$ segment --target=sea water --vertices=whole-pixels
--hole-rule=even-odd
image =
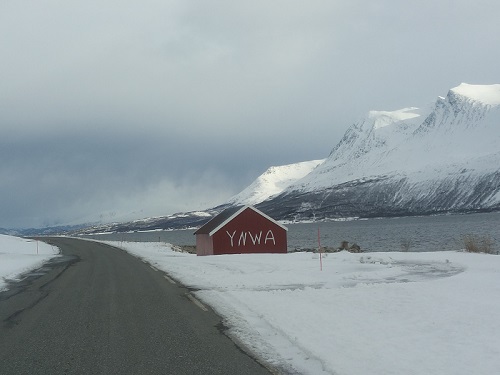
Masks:
[[[463,237],[469,235],[473,235],[479,238],[489,238],[493,243],[494,251],[500,251],[500,213],[483,213],[479,214],[392,218],[288,224],[288,251],[318,249],[318,233],[321,247],[338,248],[342,241],[347,241],[351,246],[354,242],[364,251],[447,251],[464,249]],[[195,245],[194,230],[174,230],[172,231],[159,231],[105,234],[90,236],[95,239],[121,241],[150,242],[165,242],[177,245]]]

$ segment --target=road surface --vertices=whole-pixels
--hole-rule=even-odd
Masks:
[[[209,309],[204,311],[189,298],[189,291],[178,284],[169,283],[164,274],[123,251],[103,244],[68,238],[50,238],[49,242],[59,247],[65,256],[51,265],[45,274],[13,286],[9,292],[0,293],[0,374],[239,374],[270,374],[268,370],[240,349],[224,334],[220,318]]]

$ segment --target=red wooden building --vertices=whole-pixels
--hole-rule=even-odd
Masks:
[[[253,253],[287,253],[287,228],[252,206],[236,206],[228,209],[213,218],[194,233],[196,236],[196,245],[197,255],[211,255],[230,254]]]

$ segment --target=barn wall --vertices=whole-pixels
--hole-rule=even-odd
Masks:
[[[213,255],[213,242],[211,237],[207,234],[196,234],[196,247],[197,255]]]
[[[287,253],[287,234],[286,230],[251,209],[248,208],[228,223],[213,235],[213,254],[262,253]]]

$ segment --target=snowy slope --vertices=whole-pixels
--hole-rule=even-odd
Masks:
[[[476,85],[462,84],[450,90],[445,98],[440,97],[429,113],[413,108],[406,108],[395,112],[373,111],[365,118],[350,127],[343,138],[332,151],[326,161],[302,179],[291,185],[271,202],[264,204],[267,211],[274,211],[275,216],[288,219],[298,219],[306,217],[381,216],[424,214],[443,212],[500,209],[499,191],[500,187],[500,85]]]
[[[229,199],[227,203],[234,205],[254,205],[282,192],[286,188],[293,183],[307,175],[326,159],[322,159],[291,164],[280,166],[274,166],[269,168],[246,188],[238,194]]]

